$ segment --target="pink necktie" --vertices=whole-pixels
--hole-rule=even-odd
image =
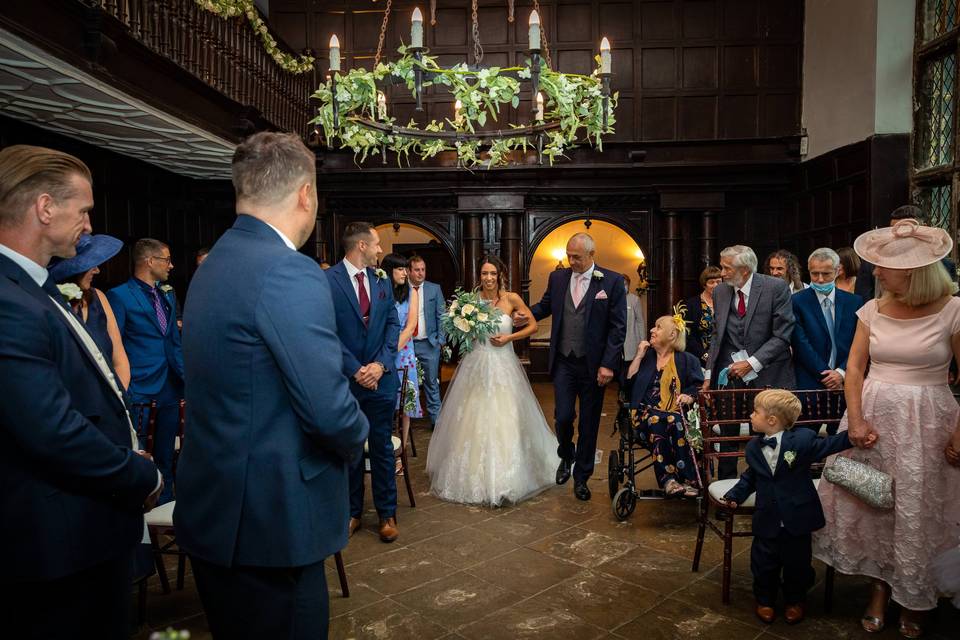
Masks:
[[[574,290],[574,294],[573,299],[575,308],[578,308],[582,300],[584,293],[583,289],[583,285],[585,278],[585,274],[578,274],[575,276],[576,280]]]

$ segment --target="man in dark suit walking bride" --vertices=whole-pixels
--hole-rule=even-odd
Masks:
[[[578,233],[571,237],[565,248],[570,268],[557,270],[550,275],[547,288],[540,302],[531,306],[531,313],[537,321],[553,316],[550,342],[549,367],[555,390],[555,427],[561,461],[556,474],[556,484],[564,484],[573,475],[575,496],[581,500],[589,500],[592,495],[586,483],[593,472],[599,423],[605,389],[621,365],[626,323],[626,293],[623,278],[617,271],[600,267],[594,263],[595,245],[593,238],[585,233]],[[573,441],[576,406],[578,399],[580,414],[576,447]],[[521,315],[514,319],[517,324],[527,322]]]

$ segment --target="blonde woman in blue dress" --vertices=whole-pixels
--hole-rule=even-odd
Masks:
[[[480,296],[502,312],[499,333],[476,345],[462,360],[444,399],[429,449],[426,466],[431,479],[431,493],[450,502],[498,506],[504,503],[516,504],[553,485],[559,459],[556,453],[556,439],[547,422],[521,363],[510,343],[536,333],[537,323],[532,320],[520,330],[513,331],[512,313],[519,311],[532,318],[531,313],[518,294],[506,290],[504,265],[497,257],[485,257],[480,267]]]

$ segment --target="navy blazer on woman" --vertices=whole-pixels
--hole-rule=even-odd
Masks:
[[[342,359],[328,280],[314,260],[288,247],[274,230],[253,216],[239,215],[233,227],[218,240],[192,281],[185,307],[186,423],[188,431],[178,469],[175,520],[178,544],[190,554],[220,566],[296,567],[317,563],[346,545],[348,516],[348,461],[360,455],[369,427],[342,374]]]
[[[155,465],[131,450],[131,432],[125,407],[71,327],[43,289],[13,261],[0,254],[0,386],[3,390],[0,409],[0,548],[5,550],[0,583],[47,581],[74,574],[131,551],[143,535],[142,503],[155,488],[158,478]]]
[[[818,296],[813,288],[808,288],[793,295],[791,300],[795,318],[794,330],[792,336],[793,355],[797,388],[802,389],[814,389],[823,388],[821,372],[829,369],[828,362],[831,349],[831,340]],[[834,325],[837,351],[834,369],[845,369],[857,324],[856,312],[863,304],[863,299],[859,296],[835,289]]]
[[[399,379],[395,370],[397,350],[401,327],[394,303],[392,284],[389,276],[378,278],[375,269],[369,267],[365,271],[370,293],[370,307],[368,323],[364,324],[360,311],[358,297],[342,260],[324,272],[331,282],[338,332],[341,344],[343,364],[342,372],[350,379],[351,390],[359,394],[372,393],[393,399],[399,388]],[[355,382],[354,376],[361,367],[372,362],[380,362],[386,369],[375,392],[370,392]]]
[[[170,293],[161,294],[161,300],[165,307],[167,316],[166,331],[162,333],[153,302],[144,290],[143,284],[134,277],[126,282],[108,291],[107,296],[115,315],[118,326],[131,366],[130,393],[146,396],[156,395],[162,390],[168,374],[171,369],[181,381],[185,375],[180,331],[177,325],[177,305],[175,296]]]
[[[701,363],[694,355],[686,352],[674,352],[674,358],[681,387],[680,393],[689,395],[696,398],[704,380]],[[653,348],[649,347],[641,360],[639,368],[633,382],[631,393],[631,406],[636,407],[644,403],[656,374],[657,354]]]
[[[846,431],[822,438],[810,429],[791,429],[783,432],[775,474],[771,474],[770,467],[762,451],[761,437],[756,437],[747,444],[745,455],[748,466],[735,486],[724,497],[741,505],[755,490],[756,494],[756,505],[753,517],[753,534],[759,537],[776,538],[782,525],[789,534],[796,536],[813,532],[825,526],[824,515],[817,491],[810,476],[810,465],[852,446]],[[794,464],[788,464],[783,457],[787,451],[793,451],[795,455]]]
[[[626,330],[626,292],[622,275],[615,271],[594,265],[594,275],[581,303],[587,305],[584,342],[588,371],[595,372],[601,367],[605,367],[617,373],[621,367],[623,346]],[[570,286],[573,270],[569,268],[554,271],[550,274],[547,287],[540,302],[531,306],[531,313],[537,321],[552,316],[549,358],[549,369],[552,375],[561,336],[565,296],[570,296]],[[596,277],[598,273],[603,274],[601,278]]]

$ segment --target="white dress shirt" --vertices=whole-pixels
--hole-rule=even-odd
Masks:
[[[834,326],[836,326],[836,286],[829,294],[825,295],[815,290],[819,307],[823,308],[824,299],[830,299],[830,312],[834,322]],[[845,370],[839,367],[835,369],[844,379],[845,377]]]
[[[424,289],[426,282],[426,280],[418,285],[409,285],[413,289],[417,289],[418,297],[418,311],[417,332],[413,340],[420,340],[428,338],[427,337],[426,325],[427,327],[424,310]]]
[[[48,278],[48,270],[25,256],[0,243],[0,253],[14,262],[20,267],[36,282],[38,286],[42,287]]]
[[[749,309],[752,284],[754,277],[752,273],[742,287],[738,288],[734,287],[734,295],[732,301],[735,311],[739,303],[739,292],[743,293],[745,309]],[[751,354],[747,359],[754,371],[758,373],[762,370],[763,364]]]
[[[359,303],[359,284],[355,275],[362,272],[364,274],[363,285],[367,294],[368,301],[372,302],[372,298],[370,294],[370,290],[369,275],[365,269],[358,269],[348,260],[344,259],[343,262],[346,268],[350,280],[356,295]]]
[[[265,221],[263,221],[266,225],[270,227],[274,232],[276,232],[281,239],[285,244],[289,248],[295,251],[298,249],[290,240],[287,236],[278,229],[272,225]]]
[[[580,301],[582,303],[590,284],[595,267],[595,263],[592,263],[588,269],[581,274],[573,273],[570,282],[569,291],[573,300],[576,301],[576,288],[578,285],[582,287],[583,296]]]
[[[774,474],[776,470],[781,446],[783,431],[781,431],[771,436],[761,436],[764,438],[771,437],[777,440],[776,447],[772,448],[765,446],[761,446],[761,449],[771,471],[771,474]]]

